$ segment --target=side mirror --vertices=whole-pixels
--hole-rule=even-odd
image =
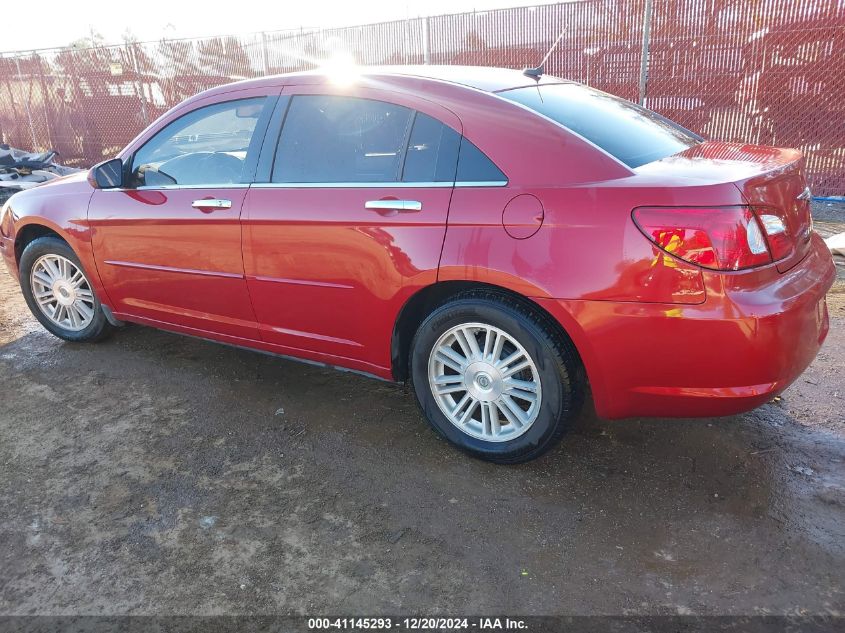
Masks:
[[[95,165],[91,170],[88,180],[94,186],[101,189],[118,188],[123,186],[124,169],[121,159],[115,158]]]

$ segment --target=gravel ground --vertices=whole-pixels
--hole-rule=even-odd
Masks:
[[[15,282],[0,273],[0,614],[512,613],[517,614],[842,614],[845,610],[845,418],[845,274],[829,296],[832,321],[830,338],[812,367],[779,399],[745,415],[717,419],[600,421],[589,407],[562,444],[542,459],[517,467],[493,466],[459,454],[429,431],[405,388],[133,325],[98,346],[67,344],[47,335],[28,313]],[[845,205],[817,206],[817,228],[822,232],[845,231]]]

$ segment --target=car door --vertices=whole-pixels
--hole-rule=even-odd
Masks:
[[[264,341],[320,360],[353,359],[360,362],[345,365],[375,371],[390,367],[390,341],[394,320],[404,302],[419,288],[435,282],[455,176],[461,124],[454,114],[432,103],[403,102],[399,94],[360,88],[349,94],[318,86],[295,86],[288,100],[283,126],[275,143],[271,126],[262,155],[275,152],[273,163],[250,189],[244,208],[244,261],[248,287]]]
[[[250,90],[205,100],[179,113],[131,155],[126,163],[127,185],[121,189],[96,189],[88,209],[96,265],[116,316],[253,340],[259,339],[243,269],[240,216],[242,204],[252,178],[266,127],[277,97],[268,93],[274,90]]]

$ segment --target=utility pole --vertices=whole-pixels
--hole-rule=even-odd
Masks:
[[[427,65],[431,64],[430,45],[430,17],[425,15],[423,23],[423,63]]]
[[[145,84],[144,79],[141,75],[137,57],[137,52],[135,47],[141,45],[133,42],[127,42],[126,47],[133,64],[133,69],[135,77],[135,81],[136,91],[138,95],[140,104],[141,114],[144,121],[145,125],[149,125],[150,122],[145,100],[144,89]],[[149,95],[152,95],[151,90]]]
[[[647,87],[647,80],[649,60],[650,31],[652,16],[653,4],[653,0],[645,0],[645,5],[643,17],[643,29],[639,86],[639,105],[645,106]]]
[[[261,34],[262,51],[263,73],[265,76],[269,76],[269,60],[268,43],[267,34],[262,31]]]
[[[32,146],[32,151],[35,151],[37,147],[33,121],[29,103],[30,99],[25,99],[23,104],[26,112],[30,131]],[[19,56],[15,56],[15,61],[18,77],[20,83],[21,91],[23,88],[23,76],[21,71],[20,60]],[[31,81],[29,87],[30,97],[31,95]]]

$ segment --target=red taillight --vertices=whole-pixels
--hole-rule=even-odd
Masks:
[[[794,246],[789,236],[785,215],[775,208],[733,206],[729,207],[680,207],[676,208],[644,207],[635,209],[633,215],[634,221],[643,233],[661,249],[683,260],[714,270],[738,270],[767,264],[784,258],[791,254]]]

